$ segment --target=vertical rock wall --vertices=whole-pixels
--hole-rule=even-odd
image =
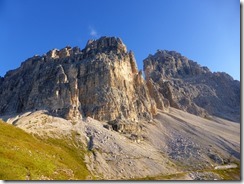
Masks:
[[[133,121],[146,120],[150,120],[156,112],[155,102],[151,98],[146,84],[140,72],[138,72],[137,66],[132,52],[128,52],[125,46],[119,38],[111,37],[103,37],[97,40],[90,40],[84,49],[67,47],[61,50],[55,49],[42,56],[35,56],[25,61],[18,69],[8,72],[1,83],[0,96],[0,114],[22,113],[26,111],[41,110],[45,109],[50,113],[70,119],[85,117],[89,116],[101,121],[112,121],[118,119],[125,119]]]

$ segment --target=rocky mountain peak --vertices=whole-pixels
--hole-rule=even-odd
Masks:
[[[36,55],[23,62],[19,68],[10,71],[2,78],[0,78],[0,115],[19,113],[38,110],[46,110],[51,114],[69,119],[85,117],[91,117],[100,121],[107,122],[117,130],[124,129],[139,129],[134,127],[136,124],[131,122],[148,121],[157,113],[157,108],[167,112],[169,106],[175,107],[188,112],[205,117],[210,114],[230,118],[235,121],[239,121],[240,117],[240,84],[232,79],[229,75],[222,73],[212,73],[207,67],[203,67],[191,60],[174,51],[158,50],[154,55],[150,55],[144,61],[144,71],[146,76],[146,80],[143,79],[142,74],[138,69],[134,55],[132,51],[127,52],[126,46],[123,43],[120,38],[112,37],[101,37],[100,39],[88,41],[84,49],[67,46],[62,49],[54,49],[41,56]]]
[[[69,119],[79,119],[82,117],[91,117],[100,121],[106,122],[118,131],[135,131],[139,130],[139,124],[134,122],[145,121],[149,121],[157,112],[155,99],[162,100],[162,95],[155,98],[150,97],[154,94],[157,94],[156,89],[152,84],[149,92],[148,87],[137,67],[133,52],[127,52],[126,47],[119,38],[111,37],[101,37],[99,40],[89,40],[86,46],[82,51],[77,47],[72,48],[68,46],[60,50],[56,49],[51,50],[42,56],[35,56],[22,63],[20,67],[7,73],[4,78],[0,80],[0,114],[3,115],[27,112],[25,111],[47,110],[51,115],[60,116]],[[156,103],[160,108],[164,108],[163,101]]]
[[[153,70],[159,72],[156,74],[160,75],[165,78],[172,78],[170,77],[179,78],[185,78],[195,76],[197,75],[209,73],[210,71],[207,67],[203,67],[201,66],[197,63],[191,60],[190,60],[186,57],[175,51],[162,50],[158,50],[154,55],[149,55],[144,61],[144,70],[147,74],[151,72]],[[155,67],[153,68],[149,67],[151,66]]]
[[[114,37],[108,37],[104,36],[96,40],[90,40],[88,41],[86,46],[84,50],[82,50],[86,53],[93,52],[107,52],[114,51],[124,53],[128,52],[127,51],[126,47],[120,38]]]
[[[80,47],[75,47],[73,48],[69,46],[66,46],[66,47],[59,50],[60,49],[56,49],[56,48],[51,50],[47,52],[44,56],[46,56],[47,59],[57,59],[61,58],[60,59],[75,55],[76,54],[81,53],[80,49],[78,48]]]
[[[240,120],[240,81],[234,81],[232,77],[223,72],[216,72],[212,73],[207,67],[201,67],[198,63],[191,60],[174,51],[159,50],[153,55],[149,55],[144,61],[144,70],[147,80],[152,80],[156,87],[163,97],[169,100],[171,106],[191,113],[203,117],[209,117],[209,115],[214,115],[234,121],[239,122]]]

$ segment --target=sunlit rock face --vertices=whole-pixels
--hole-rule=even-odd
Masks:
[[[127,122],[137,122],[141,120],[150,120],[157,111],[155,101],[150,96],[146,83],[142,77],[142,73],[138,71],[135,59],[132,52],[127,52],[126,47],[120,39],[115,37],[101,37],[100,39],[88,41],[86,47],[82,50],[77,47],[72,48],[68,46],[60,50],[54,49],[41,56],[35,56],[26,60],[19,68],[8,72],[4,77],[0,79],[0,114],[3,115],[13,113],[21,113],[27,111],[33,111],[42,109],[46,110],[51,114],[71,119],[86,117],[91,117],[101,121],[121,123],[116,127],[125,128],[126,120],[130,120]]]
[[[159,50],[153,55],[149,55],[144,61],[144,71],[147,80],[151,80],[155,83],[158,90],[163,96],[165,98],[169,100],[170,106],[204,117],[208,117],[209,115],[213,115],[239,122],[240,122],[240,82],[232,79],[232,77],[225,73],[216,72],[212,73],[207,67],[203,67],[191,60],[174,51]]]

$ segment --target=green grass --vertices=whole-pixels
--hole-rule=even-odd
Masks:
[[[215,170],[211,171],[219,175],[224,180],[240,180],[241,178],[240,179],[241,174],[240,172],[240,168],[238,167],[239,168],[235,168],[223,170]]]
[[[96,179],[88,170],[84,162],[84,154],[93,154],[97,150],[87,151],[86,147],[77,141],[76,136],[80,136],[73,131],[71,138],[55,139],[47,138],[45,140],[29,134],[18,128],[0,121],[0,180],[24,180],[28,179],[35,180],[43,179],[60,180],[79,180]],[[238,168],[223,170],[213,170],[211,169],[202,171],[202,173],[206,171],[216,173],[224,180],[240,180],[240,166],[237,162]],[[182,173],[167,175],[161,175],[153,177],[138,178],[135,180],[175,180],[183,177],[188,173],[183,171]]]
[[[24,180],[28,179],[35,180],[43,179],[62,180],[70,180],[68,179],[77,180],[94,179],[88,171],[84,162],[84,155],[86,152],[85,148],[74,146],[74,142],[75,142],[72,138],[68,139],[49,139],[43,140],[27,133],[20,129],[11,125],[5,124],[7,123],[0,122],[0,180]]]

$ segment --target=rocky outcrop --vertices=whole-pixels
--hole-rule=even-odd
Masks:
[[[180,79],[184,78],[188,78],[192,76],[195,76],[203,74],[207,74],[211,73],[209,69],[206,67],[201,67],[200,65],[193,61],[181,55],[181,54],[174,51],[160,50],[158,50],[155,55],[149,55],[144,61],[144,70],[147,78],[148,77],[168,79],[180,78]]]
[[[147,80],[152,80],[156,85],[159,91],[165,98],[169,100],[171,106],[203,117],[208,117],[209,115],[213,115],[217,116],[238,122],[240,121],[240,82],[235,80],[227,74],[218,72],[213,74],[207,67],[203,67],[191,60],[174,51],[159,50],[155,55],[149,55],[144,61],[144,70]]]
[[[155,100],[156,106],[159,110],[160,109],[164,111],[168,111],[168,109],[170,105],[169,101],[167,100],[169,99],[164,98],[164,96],[160,93],[158,88],[156,84],[154,83],[152,79],[149,78],[147,81],[147,85],[151,98]]]
[[[108,122],[108,128],[112,128],[122,132],[128,129],[140,132],[140,126],[135,123],[144,120],[149,121],[157,112],[157,108],[167,112],[169,106],[184,110],[191,113],[205,117],[209,115],[214,115],[237,121],[240,121],[240,83],[234,80],[228,75],[224,73],[213,73],[206,67],[202,67],[195,62],[174,51],[160,51],[144,60],[144,69],[146,80],[142,77],[142,72],[138,71],[133,52],[127,50],[121,39],[113,37],[102,37],[97,40],[89,40],[85,48],[81,50],[80,48],[67,46],[60,50],[54,49],[41,56],[36,55],[22,63],[20,67],[7,73],[4,78],[0,78],[0,115],[20,113],[27,111],[46,110],[52,115],[64,117],[67,119],[78,119],[89,116],[97,120]]]
[[[2,83],[4,79],[4,78],[0,76],[0,87]]]
[[[77,119],[88,116],[100,121],[113,122],[120,122],[120,127],[124,129],[126,122],[130,127],[131,122],[137,122],[141,120],[150,120],[156,112],[156,108],[154,100],[150,98],[149,92],[146,83],[142,77],[142,73],[138,71],[133,53],[127,51],[125,46],[119,38],[111,37],[103,37],[97,40],[90,40],[82,51],[77,47],[72,48],[68,46],[61,50],[55,49],[50,51],[42,56],[35,56],[23,62],[19,68],[8,72],[5,76],[1,84],[0,93],[0,115],[29,111],[40,110],[47,110],[50,114],[63,117],[67,119]]]

